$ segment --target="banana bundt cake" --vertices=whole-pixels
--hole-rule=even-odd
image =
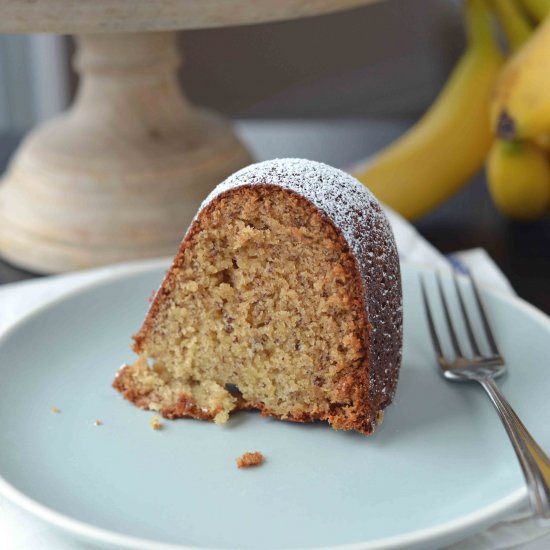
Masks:
[[[401,360],[402,338],[402,299],[398,256],[390,226],[378,202],[366,188],[348,174],[320,163],[293,158],[263,162],[244,168],[219,185],[204,202],[186,234],[171,267],[155,297],[141,329],[134,337],[135,363],[120,369],[112,385],[138,407],[158,411],[166,418],[188,417],[225,422],[231,412],[241,409],[258,409],[263,414],[300,423],[326,419],[335,429],[354,430],[369,435],[382,420],[383,410],[394,397]]]

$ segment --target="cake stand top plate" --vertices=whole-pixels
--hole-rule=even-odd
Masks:
[[[2,4],[2,16],[0,20],[0,32],[22,33],[35,32],[70,33],[95,33],[157,31],[217,27],[274,21],[315,15],[337,11],[372,3],[378,0],[154,0],[95,0],[91,2],[84,2],[80,0],[37,0],[33,1],[5,0]]]

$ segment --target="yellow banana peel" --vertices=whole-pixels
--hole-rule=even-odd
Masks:
[[[550,12],[550,0],[520,0],[522,5],[529,14],[537,21],[543,21],[548,13]]]
[[[525,16],[515,0],[489,0],[504,30],[507,40],[512,51],[516,51],[522,47],[530,38],[534,28],[530,21]]]
[[[490,191],[494,201],[501,213],[510,218],[527,221],[538,219],[546,215],[550,208],[550,167],[544,151],[533,143],[495,140],[487,160],[487,178]]]
[[[541,134],[534,137],[532,141],[541,149],[546,153],[550,153],[550,133],[544,133],[546,134]]]
[[[483,165],[492,140],[488,110],[490,98],[496,77],[503,64],[503,58],[493,35],[490,12],[484,0],[467,0],[466,5],[466,18],[468,33],[468,46],[436,101],[412,129],[365,165],[355,170],[354,175],[374,192],[376,196],[408,219],[416,219],[440,204],[462,187]]]
[[[506,64],[498,78],[491,106],[491,120],[496,134],[503,139],[511,140],[526,139],[531,139],[538,135],[550,132],[550,18],[547,18],[535,31],[530,39]]]

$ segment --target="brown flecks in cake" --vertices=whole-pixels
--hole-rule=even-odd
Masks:
[[[228,178],[214,189],[203,203],[198,215],[222,194],[240,187],[273,185],[290,190],[308,199],[335,224],[344,237],[354,256],[361,274],[368,320],[374,329],[369,342],[369,398],[379,402],[382,409],[392,402],[395,392],[401,359],[402,337],[402,310],[401,285],[398,254],[391,228],[378,202],[369,190],[351,175],[325,164],[304,159],[286,158],[266,161],[245,167]]]
[[[153,430],[161,430],[163,426],[161,421],[159,417],[157,416],[153,416],[150,420],[150,425]]]
[[[361,184],[343,172],[318,163],[287,158],[254,165],[235,174],[213,191],[195,218],[135,340],[134,349],[141,357],[121,371],[112,385],[128,399],[143,408],[159,411],[165,418],[191,417],[224,422],[231,412],[244,408],[258,408],[262,414],[299,422],[326,420],[335,428],[356,430],[369,435],[377,425],[378,413],[393,399],[401,357],[402,328],[401,293],[398,257],[389,226],[378,203]],[[238,386],[241,396],[232,395],[226,385]]]
[[[296,194],[278,188],[256,189],[246,188],[220,198],[220,202],[205,213],[204,227],[194,235],[169,284],[163,286],[155,321],[146,337],[136,336],[136,350],[142,354],[135,364],[122,370],[113,384],[121,393],[139,406],[154,408],[167,418],[190,417],[225,422],[231,412],[239,408],[239,399],[271,415],[290,420],[327,420],[336,427],[343,424],[335,417],[358,418],[365,418],[356,428],[370,433],[374,412],[365,401],[368,384],[365,352],[366,328],[361,282],[354,260],[339,233],[316,208]],[[235,396],[225,388],[229,384],[237,385],[242,396]],[[339,380],[352,373],[355,384],[341,384]],[[269,276],[265,275],[266,263],[273,268]],[[332,274],[334,265],[340,266],[337,277]],[[312,287],[320,282],[319,292]]]
[[[61,411],[58,407],[54,406],[51,407],[51,412],[55,414],[57,414],[61,412]]]
[[[103,425],[103,422],[101,420],[97,419],[94,422],[94,426],[98,427]]]
[[[260,465],[264,462],[265,459],[262,453],[258,451],[254,452],[246,452],[240,457],[236,459],[237,467],[240,468],[247,468]]]

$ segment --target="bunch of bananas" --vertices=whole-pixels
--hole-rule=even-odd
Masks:
[[[416,125],[391,145],[354,170],[354,175],[374,192],[378,198],[409,219],[416,219],[443,202],[470,180],[485,163],[489,188],[495,204],[504,215],[517,219],[527,220],[540,218],[550,212],[550,15],[550,0],[465,0],[465,17],[468,40],[466,49],[436,100]],[[502,49],[496,33],[498,26],[502,29],[506,44]]]

